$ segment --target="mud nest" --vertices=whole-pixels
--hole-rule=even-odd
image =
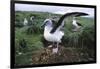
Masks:
[[[59,52],[56,54],[52,54],[52,50],[49,48],[45,48],[33,54],[32,58],[33,64],[47,64],[60,63],[69,63],[78,62],[82,62],[93,61],[94,59],[94,58],[93,54],[88,53],[85,49],[78,48],[80,49],[76,48],[66,48],[63,46],[59,46]]]

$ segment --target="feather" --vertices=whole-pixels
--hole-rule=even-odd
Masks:
[[[64,19],[69,16],[77,16],[88,15],[87,13],[79,12],[73,12],[71,13],[67,13],[62,16],[58,21],[57,25],[50,31],[50,33],[54,33],[57,29],[57,28],[61,27],[59,28],[63,27],[61,26],[63,22]],[[63,23],[63,25],[64,25],[64,24]]]

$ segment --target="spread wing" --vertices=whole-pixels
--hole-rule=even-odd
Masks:
[[[63,22],[65,18],[70,17],[68,16],[72,16],[76,17],[80,16],[89,15],[87,13],[79,12],[70,12],[72,13],[67,13],[62,16],[59,20],[55,27],[52,29],[50,33],[54,33],[57,29],[61,29],[64,25],[64,22]]]

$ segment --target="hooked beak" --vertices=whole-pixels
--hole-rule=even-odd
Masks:
[[[46,24],[48,21],[44,21],[42,25],[41,26],[42,29]]]
[[[45,24],[44,22],[41,26],[42,29],[45,25]]]
[[[41,26],[41,28],[45,28],[44,27],[46,23],[45,20]]]

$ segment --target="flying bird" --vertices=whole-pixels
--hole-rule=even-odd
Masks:
[[[43,25],[41,26],[45,26],[44,29],[44,36],[45,40],[46,40],[53,43],[52,47],[53,46],[52,52],[53,50],[53,53],[58,53],[58,46],[60,42],[61,44],[61,40],[64,35],[64,31],[60,29],[63,29],[64,27],[64,19],[68,17],[69,16],[78,16],[76,17],[83,15],[88,15],[88,14],[81,12],[73,12],[71,13],[67,13],[62,16],[61,17],[58,21],[58,22],[55,26],[52,20],[50,19],[45,19]],[[56,46],[55,44],[56,41]]]

